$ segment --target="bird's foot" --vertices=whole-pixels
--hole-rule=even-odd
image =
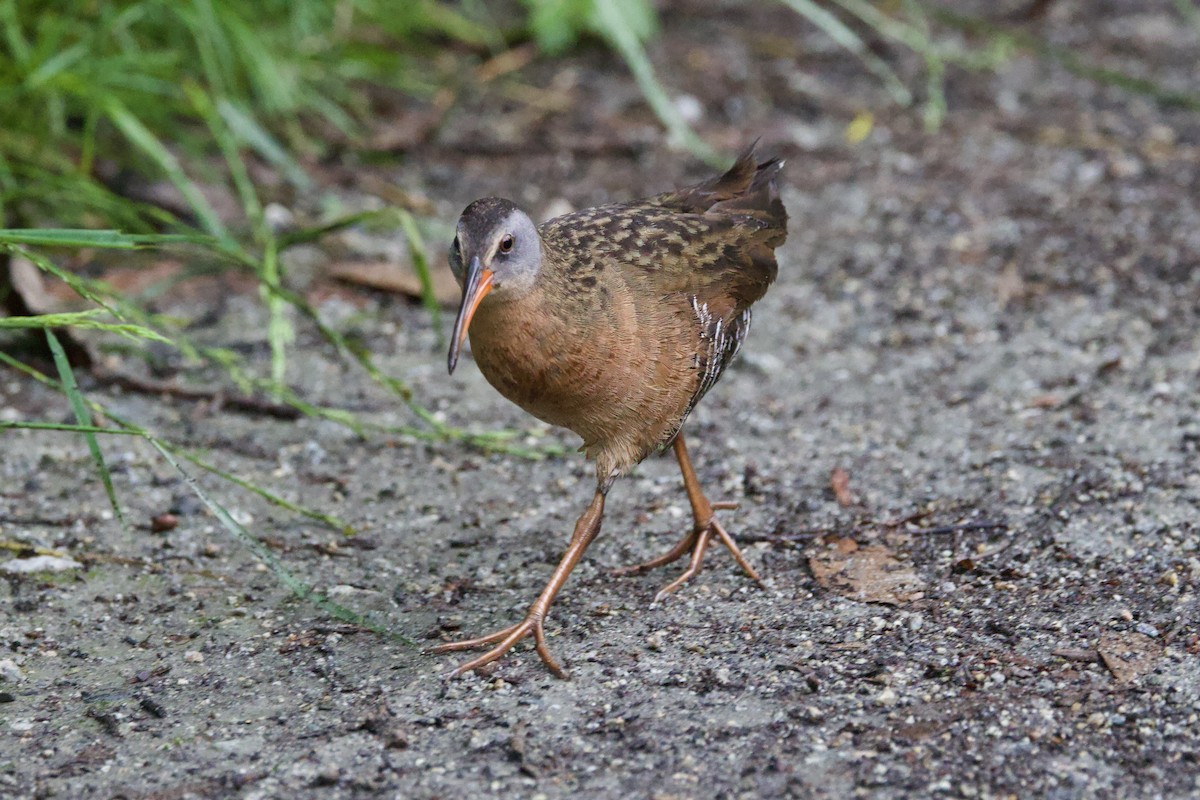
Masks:
[[[734,540],[710,512],[706,521],[698,519],[690,532],[668,552],[659,557],[646,562],[615,570],[615,575],[628,575],[639,574],[674,562],[690,551],[691,555],[688,566],[680,576],[662,588],[655,596],[655,602],[659,602],[675,591],[699,572],[704,555],[714,534],[730,551],[736,561],[749,576],[761,586],[765,585],[761,577],[744,556]],[[717,502],[710,505],[712,510],[735,509],[737,502]]]
[[[437,654],[477,648],[495,644],[495,646],[480,656],[462,664],[452,671],[447,677],[453,678],[497,660],[507,653],[520,639],[532,635],[535,642],[535,649],[549,670],[558,678],[567,679],[568,675],[551,656],[546,644],[543,623],[545,614],[531,611],[522,622],[487,635],[477,638],[446,643],[429,648],[429,652]]]

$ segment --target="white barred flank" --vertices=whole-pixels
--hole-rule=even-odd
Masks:
[[[746,308],[729,324],[713,315],[707,303],[700,301],[698,297],[693,296],[690,301],[701,330],[699,347],[693,358],[693,368],[702,371],[696,388],[682,417],[663,442],[663,446],[670,444],[694,408],[711,388],[716,384],[725,369],[741,349],[750,327],[752,316],[750,308]]]

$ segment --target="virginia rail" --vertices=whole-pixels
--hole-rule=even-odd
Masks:
[[[757,163],[752,144],[725,174],[697,185],[634,202],[590,208],[561,216],[537,226],[509,200],[485,197],[470,204],[460,218],[448,261],[464,290],[447,362],[452,373],[468,330],[475,359],[485,378],[503,395],[543,421],[572,430],[583,438],[582,450],[596,463],[597,487],[589,507],[578,520],[565,555],[522,621],[487,636],[435,646],[433,653],[492,646],[486,653],[459,666],[451,675],[459,675],[499,659],[521,639],[532,634],[539,656],[557,677],[567,677],[546,647],[543,623],[552,602],[600,528],[606,494],[616,478],[653,453],[673,446],[694,517],[693,528],[676,546],[659,558],[621,571],[633,573],[672,563],[690,551],[688,568],[656,595],[659,600],[696,574],[712,537],[716,535],[755,582],[761,579],[712,512],[735,504],[710,502],[700,488],[680,430],[691,411],[718,380],[743,343],[751,322],[751,305],[763,295],[778,273],[774,250],[786,240],[787,216],[775,182],[784,162],[774,159]]]

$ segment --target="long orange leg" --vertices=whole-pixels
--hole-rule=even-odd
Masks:
[[[471,649],[496,644],[486,653],[457,667],[449,676],[455,677],[495,661],[505,654],[522,638],[532,635],[537,653],[552,673],[560,678],[568,678],[567,674],[550,655],[545,639],[543,624],[550,606],[589,545],[600,531],[606,493],[611,483],[611,479],[600,483],[590,505],[577,522],[567,550],[545,587],[531,606],[524,620],[512,626],[481,637],[438,645],[429,649],[432,653],[441,653]]]
[[[730,535],[716,519],[713,512],[717,510],[736,508],[737,503],[725,502],[711,503],[702,491],[690,459],[682,433],[678,433],[674,441],[673,448],[680,467],[686,492],[693,511],[694,525],[690,532],[664,555],[646,562],[618,570],[618,574],[637,574],[675,562],[690,550],[691,554],[688,566],[679,577],[661,589],[654,600],[659,602],[698,573],[705,553],[714,533],[729,550],[737,562],[747,574],[762,586],[764,581],[746,559]]]

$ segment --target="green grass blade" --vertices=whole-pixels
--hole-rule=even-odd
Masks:
[[[430,314],[433,327],[437,333],[439,349],[445,345],[441,322],[441,307],[435,293],[424,240],[412,214],[404,209],[398,209],[399,220],[406,237],[410,257],[421,284],[423,305]]]
[[[723,166],[727,162],[696,135],[670,98],[659,80],[636,32],[620,9],[620,4],[609,0],[599,0],[593,6],[596,28],[623,59],[651,108],[676,142],[685,147],[697,157],[714,166]]]
[[[280,252],[295,245],[309,243],[318,240],[327,234],[363,223],[379,220],[391,222],[396,214],[393,208],[381,209],[356,212],[339,217],[322,224],[294,231],[289,231],[278,236],[278,244]]]
[[[61,280],[80,296],[100,306],[115,317],[120,318],[120,314],[95,292],[91,288],[88,283],[75,274],[60,268],[48,259],[33,251],[19,247],[8,247],[9,251],[26,259],[45,272]]]
[[[281,281],[277,242],[273,233],[266,225],[262,205],[233,136],[208,95],[197,87],[189,86],[186,91],[195,109],[207,125],[223,156],[244,211],[264,252],[256,265],[259,275],[261,292],[268,309],[268,339],[271,355],[271,372],[274,391],[277,395],[285,383],[287,346],[295,341],[295,331],[286,315],[286,304],[276,291]]]
[[[309,190],[312,185],[312,180],[304,169],[279,142],[248,113],[242,108],[226,98],[220,98],[216,104],[217,112],[233,134],[269,162],[281,170],[290,183],[301,190]]]
[[[275,506],[319,522],[347,535],[355,533],[353,527],[334,516],[303,507],[221,469],[196,455],[170,444],[141,427],[125,419],[98,403],[89,401],[90,407],[122,428],[108,432],[115,433],[123,431],[159,442],[176,454],[197,466],[260,497]],[[60,389],[60,384],[38,370],[17,360],[0,349],[0,362],[50,388]],[[49,423],[32,423],[24,422],[5,427],[44,425]]]
[[[114,230],[58,229],[0,229],[0,245],[17,245],[72,248],[135,249],[182,244],[195,244],[212,246],[217,243],[212,236],[200,234],[178,234],[160,235],[128,234]]]
[[[91,425],[74,425],[65,423],[31,422],[19,422],[4,420],[0,420],[0,430],[9,429],[17,429],[40,430],[107,435],[116,435],[137,436],[136,432],[117,428],[108,428]]]
[[[82,42],[64,49],[44,61],[30,74],[23,81],[23,88],[27,90],[37,90],[51,82],[60,74],[66,71],[88,56],[88,49]]]
[[[147,126],[120,101],[114,97],[107,97],[104,102],[104,109],[109,119],[133,145],[154,161],[180,193],[199,220],[203,229],[210,234],[221,239],[229,239],[229,234],[216,212],[185,173],[177,158]]]
[[[287,347],[295,341],[295,329],[286,315],[288,304],[280,291],[280,275],[278,255],[273,236],[269,236],[263,256],[260,275],[262,282],[260,287],[268,309],[268,340],[271,356],[271,378],[273,390],[277,395],[285,386],[287,357]]]
[[[108,313],[102,308],[78,312],[67,312],[30,316],[16,316],[0,318],[0,329],[40,329],[49,331],[54,328],[71,327],[71,328],[97,330],[117,334],[130,339],[140,339],[170,344],[170,340],[150,329],[131,323],[112,323],[102,322],[94,318],[98,314]]]
[[[0,31],[2,31],[10,53],[17,64],[24,65],[28,63],[31,57],[31,46],[23,35],[21,21],[18,15],[17,3],[13,0],[6,0],[0,3]]]
[[[929,41],[918,29],[911,25],[896,19],[866,0],[833,0],[833,2],[861,20],[879,33],[901,43],[923,57],[928,55]]]
[[[277,507],[321,523],[347,536],[353,535],[357,532],[352,526],[337,517],[293,503],[285,498],[222,469],[195,454],[176,447],[156,437],[152,437],[174,453],[200,468],[259,497]]]
[[[266,225],[262,205],[235,140],[209,95],[195,85],[184,87],[193,107],[208,127],[222,154],[246,216],[253,226],[256,237],[264,249],[258,268],[263,297],[268,307],[268,339],[271,355],[271,374],[276,393],[285,385],[287,348],[295,339],[295,331],[286,315],[286,304],[273,289],[280,284],[281,278],[277,243],[273,233]]]
[[[935,132],[940,128],[946,116],[948,108],[945,93],[945,62],[936,58],[927,58],[926,63],[926,102],[922,112],[922,117],[926,131]]]
[[[63,423],[31,422],[19,422],[0,420],[0,429],[17,429],[42,430],[109,435],[139,436],[137,432],[120,428],[108,428],[91,425],[74,425]]]
[[[75,377],[64,350],[52,330],[47,329],[45,333],[61,383],[61,390],[67,395],[78,423],[82,426],[89,426],[91,419],[86,402],[79,389]],[[84,431],[83,435],[96,465],[115,516],[123,527],[125,522],[116,494],[111,475],[95,435]]]
[[[892,68],[878,56],[874,54],[857,34],[837,17],[811,0],[781,0],[782,3],[807,19],[815,26],[819,28],[834,42],[860,59],[866,67],[880,79],[885,87],[899,105],[908,106],[912,103],[912,94]]]
[[[195,84],[185,85],[184,90],[196,112],[206,124],[221,152],[245,214],[258,234],[264,224],[262,205],[234,139],[222,118],[217,112],[216,107],[208,93]]]
[[[504,41],[493,25],[482,25],[468,18],[454,9],[450,3],[423,1],[418,3],[425,22],[441,32],[459,41],[477,46],[487,46],[493,53],[503,49]]]
[[[926,102],[922,114],[924,124],[927,131],[933,132],[939,129],[946,116],[947,110],[944,81],[946,64],[941,49],[934,42],[929,21],[922,5],[914,0],[902,0],[902,7],[911,21],[912,28],[921,36],[922,46],[918,51],[923,57],[926,67]]]
[[[414,644],[413,640],[373,620],[368,616],[357,613],[333,601],[293,574],[264,543],[238,523],[222,505],[213,499],[200,487],[199,483],[173,456],[170,450],[159,440],[150,437],[149,442],[182,477],[191,489],[221,523],[226,530],[270,569],[277,579],[297,598],[311,603],[332,617],[360,626],[410,645]]]

